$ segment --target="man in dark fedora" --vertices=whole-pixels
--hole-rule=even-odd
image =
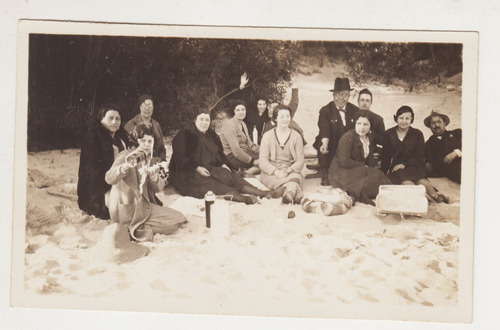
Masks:
[[[358,107],[348,102],[352,90],[348,78],[335,78],[334,89],[330,90],[333,94],[333,101],[329,103],[320,109],[318,123],[319,129],[319,133],[313,145],[318,152],[318,156],[319,170],[322,178],[321,185],[325,186],[330,185],[328,178],[328,168],[336,152],[339,140],[343,134],[354,127],[353,117],[358,110]]]
[[[381,116],[370,110],[373,100],[373,96],[370,90],[365,88],[360,91],[358,95],[358,102],[359,110],[368,110],[368,119],[370,123],[370,130],[373,135],[374,141],[376,145],[382,145],[384,137],[385,131],[385,127],[383,118]]]
[[[446,130],[446,126],[451,122],[447,115],[441,113],[437,110],[432,110],[430,115],[424,119],[425,126],[430,128],[433,134],[426,142],[426,166],[429,172],[429,176],[440,177],[446,177],[455,182],[461,183],[462,129],[457,129],[450,131]]]

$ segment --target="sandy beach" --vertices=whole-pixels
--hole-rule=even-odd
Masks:
[[[171,187],[157,195],[164,203],[183,212],[189,220],[174,236],[156,235],[153,242],[141,244],[148,249],[147,255],[125,263],[115,263],[102,236],[110,222],[82,214],[76,203],[76,189],[79,149],[28,153],[27,200],[23,293],[20,303],[36,306],[101,309],[245,315],[317,317],[349,317],[364,308],[366,318],[377,318],[378,310],[406,308],[407,314],[396,315],[393,319],[412,318],[412,310],[426,309],[431,315],[457,306],[459,287],[460,185],[441,178],[431,180],[438,190],[451,198],[451,204],[430,204],[427,215],[418,217],[377,214],[376,207],[358,203],[344,215],[327,217],[322,215],[305,213],[299,205],[284,206],[279,199],[263,199],[259,205],[230,204],[230,236],[217,238],[205,225],[203,201],[179,196]],[[426,139],[431,131],[423,125],[423,119],[436,107],[451,117],[450,129],[461,126],[461,93],[459,87],[451,92],[442,87],[420,93],[408,93],[392,86],[368,86],[374,94],[372,110],[382,115],[387,128],[394,126],[392,116],[400,105],[407,104],[415,110],[416,120],[413,126],[422,130]],[[303,127],[308,143],[305,154],[311,155],[315,153],[311,146],[317,131],[316,125],[319,108],[331,100],[330,89],[338,67],[332,66],[309,76],[299,75],[293,84],[299,88],[299,108],[294,119]],[[306,194],[324,193],[317,177],[305,180],[304,189]],[[295,213],[294,218],[287,218],[290,211]],[[304,175],[313,173],[304,168]]]

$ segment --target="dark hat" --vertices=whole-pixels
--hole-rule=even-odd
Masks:
[[[345,91],[347,90],[350,91],[354,90],[350,87],[349,79],[347,78],[336,78],[335,81],[334,85],[334,89],[329,90],[330,92],[334,92]]]
[[[448,116],[439,112],[439,110],[432,110],[430,115],[424,119],[424,122],[425,126],[430,128],[430,121],[432,117],[436,116],[440,116],[443,120],[446,126],[447,125],[450,123],[450,120]]]
[[[139,106],[144,102],[149,99],[149,100],[153,101],[154,104],[154,100],[152,96],[148,94],[144,94],[140,96],[139,95],[138,102],[138,106]]]
[[[373,96],[371,91],[369,89],[365,88],[361,90],[358,95],[359,95],[358,98],[359,101],[359,96],[363,94],[371,95],[370,96],[373,101]]]

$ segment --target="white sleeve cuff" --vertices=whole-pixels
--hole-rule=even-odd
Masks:
[[[462,154],[461,150],[457,149],[454,150],[454,151],[458,156],[460,159],[462,156]]]

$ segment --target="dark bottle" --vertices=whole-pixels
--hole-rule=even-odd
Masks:
[[[206,222],[206,227],[209,228],[211,227],[211,220],[210,213],[211,205],[213,205],[215,200],[216,196],[212,191],[208,191],[205,195],[204,200],[205,200],[205,204]]]

